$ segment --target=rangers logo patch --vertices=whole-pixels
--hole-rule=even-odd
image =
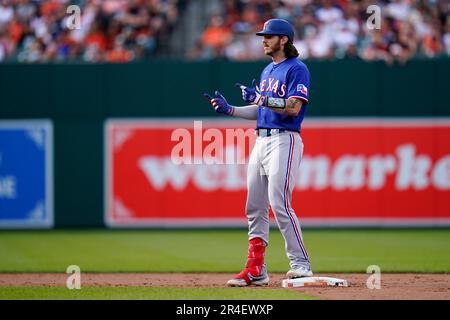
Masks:
[[[301,92],[302,94],[306,95],[308,94],[308,90],[306,86],[302,84],[298,84],[297,87],[297,91]]]

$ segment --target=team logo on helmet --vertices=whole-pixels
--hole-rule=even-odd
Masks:
[[[263,26],[263,30],[266,31],[268,28],[269,21],[266,21]]]

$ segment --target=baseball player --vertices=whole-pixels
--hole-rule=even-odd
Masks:
[[[262,31],[255,34],[263,37],[262,41],[264,53],[271,57],[273,61],[263,70],[258,86],[254,79],[251,88],[240,84],[235,84],[242,92],[242,98],[248,105],[240,107],[231,106],[217,90],[214,97],[204,94],[218,113],[256,121],[256,142],[250,156],[247,174],[247,186],[248,190],[246,208],[249,230],[248,258],[245,269],[226,283],[230,286],[268,285],[269,279],[264,258],[265,250],[269,242],[269,206],[271,207],[280,230],[285,240],[285,249],[290,262],[290,269],[285,276],[289,278],[312,276],[310,260],[303,241],[300,225],[296,215],[291,206],[291,198],[303,151],[303,146],[300,131],[308,102],[308,90],[310,83],[310,76],[306,65],[298,59],[298,52],[293,45],[294,33],[293,27],[286,21],[281,19],[271,19],[266,22]]]

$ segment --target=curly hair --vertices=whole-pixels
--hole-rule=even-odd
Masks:
[[[290,42],[287,42],[284,46],[284,53],[286,58],[298,57],[299,55],[299,53],[295,46]]]

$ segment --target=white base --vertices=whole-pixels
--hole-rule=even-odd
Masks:
[[[282,279],[282,287],[286,288],[297,287],[325,287],[329,286],[336,287],[348,287],[348,283],[347,280],[329,277],[301,277],[303,278],[287,279]]]

